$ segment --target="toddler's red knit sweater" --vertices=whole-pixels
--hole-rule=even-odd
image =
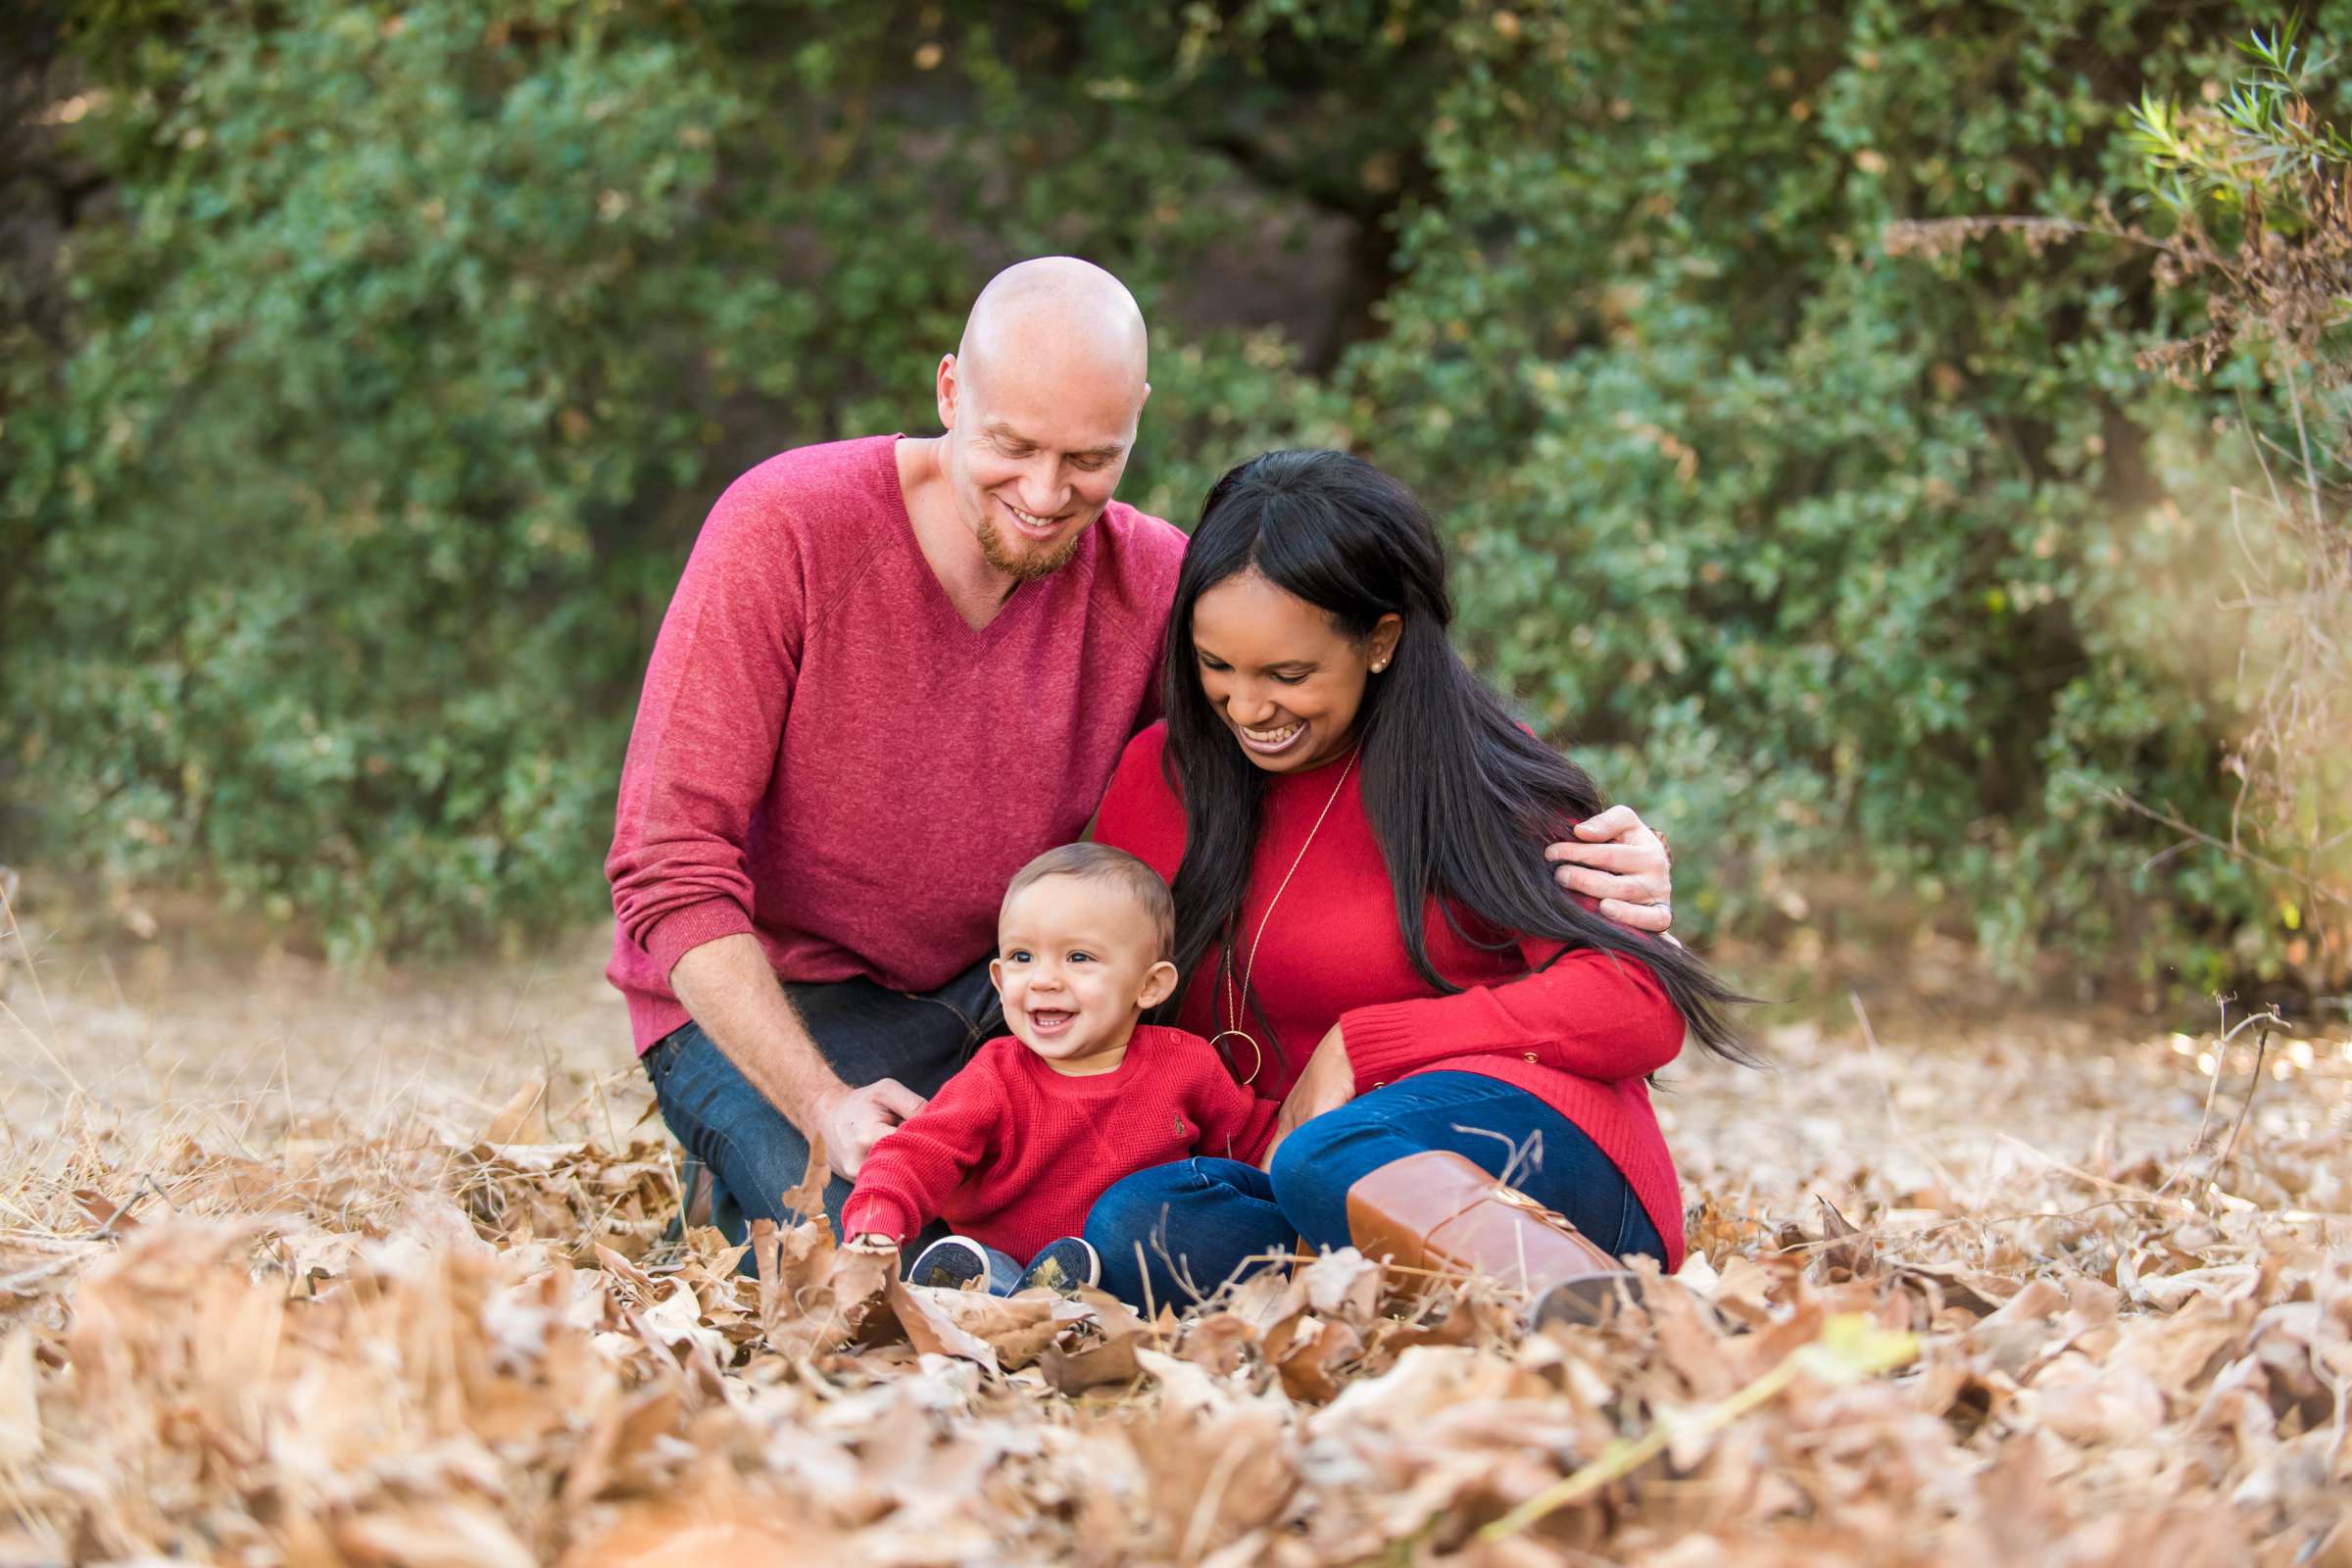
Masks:
[[[845,1235],[881,1234],[903,1243],[938,1215],[955,1229],[1024,1262],[1057,1237],[1080,1235],[1089,1207],[1111,1184],[1139,1170],[1200,1153],[1255,1160],[1269,1138],[1278,1106],[1238,1084],[1205,1041],[1183,1030],[1147,1025],[1136,1028],[1120,1065],[1109,1072],[1076,1077],[1057,1072],[1012,1036],[992,1039],[918,1113],[875,1143],[842,1213]]]
[[[1641,962],[1584,949],[1554,956],[1558,946],[1463,925],[1499,946],[1483,948],[1459,935],[1433,902],[1425,916],[1428,956],[1437,972],[1465,990],[1449,996],[1431,986],[1412,966],[1396,920],[1393,884],[1365,810],[1357,770],[1335,765],[1270,777],[1241,920],[1243,968],[1256,943],[1250,987],[1281,1047],[1253,1080],[1255,1093],[1280,1101],[1333,1023],[1339,1023],[1360,1094],[1415,1072],[1457,1069],[1494,1078],[1532,1092],[1589,1135],[1625,1176],[1665,1244],[1669,1268],[1680,1267],[1686,1244],[1676,1172],[1648,1099],[1644,1078],[1680,1053],[1685,1023],[1653,974]],[[1164,777],[1165,725],[1155,723],[1129,744],[1097,818],[1097,840],[1134,853],[1172,881],[1188,832],[1183,807]],[[1206,1036],[1230,1026],[1211,950],[1179,1010],[1182,1024]],[[1268,905],[1288,875],[1289,884],[1268,921]],[[1268,1030],[1252,1017],[1242,1025],[1261,1039]]]

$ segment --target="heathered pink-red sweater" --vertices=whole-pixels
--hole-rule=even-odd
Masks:
[[[788,450],[738,478],[710,511],[659,633],[629,745],[607,869],[618,927],[608,976],[626,996],[640,1053],[689,1019],[667,983],[670,969],[688,950],[732,933],[755,934],[781,979],[829,982],[860,975],[897,990],[933,990],[988,954],[1004,884],[1033,856],[1081,837],[1129,737],[1153,716],[1162,637],[1185,539],[1173,526],[1114,501],[1061,570],[1018,587],[985,629],[965,625],[920,551],[900,486],[893,435]]]

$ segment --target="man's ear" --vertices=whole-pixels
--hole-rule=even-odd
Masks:
[[[956,355],[951,353],[942,356],[935,376],[935,385],[937,409],[943,429],[952,430],[955,426],[958,391]]]
[[[1139,1009],[1148,1010],[1158,1005],[1172,996],[1180,980],[1180,973],[1171,961],[1161,960],[1154,963],[1148,972],[1138,1000]]]

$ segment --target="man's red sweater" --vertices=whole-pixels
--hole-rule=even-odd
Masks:
[[[626,996],[639,1052],[687,1021],[667,975],[686,951],[734,932],[756,934],[774,972],[792,982],[867,977],[895,990],[934,990],[987,954],[1008,877],[1036,854],[1081,837],[1127,739],[1156,710],[1156,666],[1185,536],[1168,524],[1113,502],[1060,570],[1017,588],[989,626],[974,632],[958,615],[918,546],[900,485],[894,435],[789,450],[742,475],[712,507],[661,628],[634,722],[607,867],[618,925],[608,976]]]
[[[1200,1153],[1255,1160],[1269,1137],[1278,1106],[1239,1085],[1204,1040],[1181,1029],[1139,1025],[1118,1068],[1087,1076],[1062,1075],[1010,1035],[992,1040],[915,1115],[873,1145],[843,1211],[844,1235],[882,1234],[904,1243],[935,1217],[944,1216],[954,1229],[1025,1262],[1052,1241],[1081,1233],[1089,1208],[1111,1184],[1137,1171]]]
[[[1442,994],[1413,969],[1396,915],[1393,885],[1363,805],[1358,767],[1341,788],[1338,766],[1270,777],[1241,920],[1243,964],[1276,889],[1290,876],[1255,955],[1251,989],[1279,1045],[1251,1085],[1257,1094],[1279,1102],[1332,1025],[1339,1023],[1360,1094],[1414,1073],[1445,1069],[1478,1073],[1526,1089],[1592,1137],[1624,1175],[1665,1244],[1669,1269],[1680,1266],[1686,1246],[1677,1176],[1642,1080],[1680,1053],[1685,1023],[1652,973],[1640,962],[1584,949],[1553,957],[1557,945],[1465,927],[1501,945],[1483,949],[1457,934],[1433,901],[1425,919],[1428,957],[1437,972],[1465,991]],[[1187,842],[1185,813],[1162,769],[1166,726],[1156,723],[1128,745],[1097,818],[1096,839],[1135,854],[1172,881]],[[1183,1026],[1207,1036],[1229,1027],[1211,950],[1179,1010]],[[1262,1040],[1268,1030],[1253,1017],[1241,1025]],[[1241,1052],[1240,1070],[1250,1072],[1248,1047],[1228,1041]]]

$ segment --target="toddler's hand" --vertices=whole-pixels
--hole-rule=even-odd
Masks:
[[[847,1250],[859,1252],[880,1255],[894,1254],[899,1250],[898,1244],[891,1237],[878,1233],[861,1233],[847,1243]]]

